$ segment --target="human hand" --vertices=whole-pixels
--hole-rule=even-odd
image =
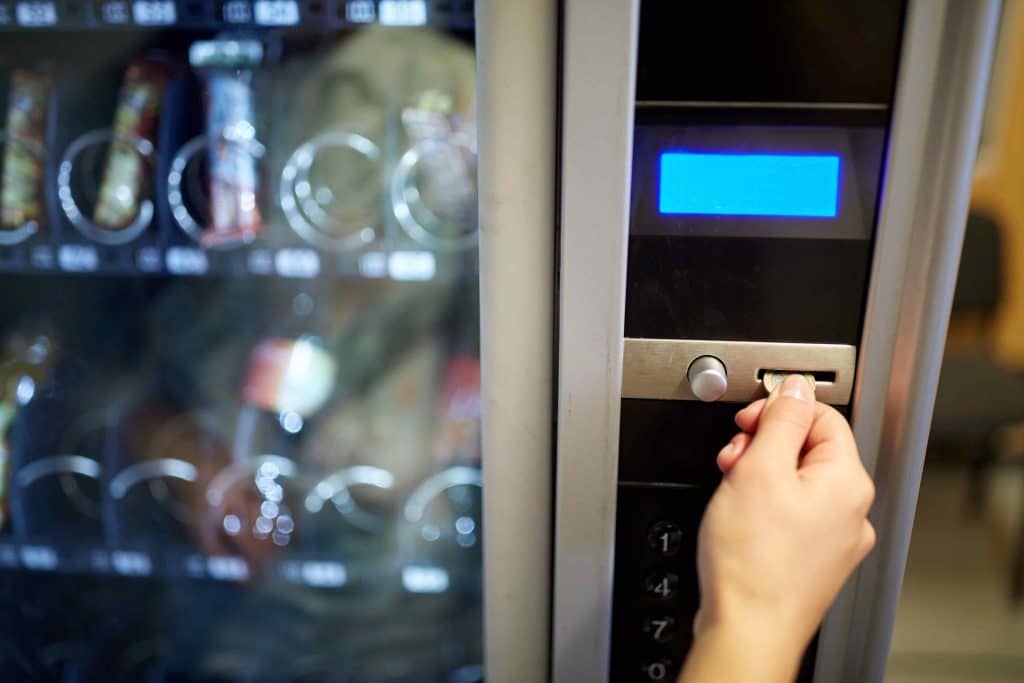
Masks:
[[[791,680],[796,672],[800,657],[846,578],[873,547],[876,535],[866,517],[874,496],[873,484],[861,463],[849,424],[835,409],[814,401],[812,388],[801,375],[791,375],[767,398],[742,409],[735,420],[742,431],[719,454],[718,463],[725,475],[705,513],[698,538],[698,568],[702,603],[694,625],[696,639],[681,680]]]

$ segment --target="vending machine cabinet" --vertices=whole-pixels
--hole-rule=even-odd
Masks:
[[[877,500],[870,516],[880,538],[874,552],[843,589],[803,658],[800,681],[873,681],[882,680],[951,300],[999,4],[879,0],[870,2],[628,3],[568,1],[563,24],[560,234],[552,676],[556,680],[675,681],[693,641],[693,622],[701,600],[696,565],[697,535],[705,508],[721,479],[715,456],[736,432],[733,415],[787,373],[802,373],[814,383],[817,397],[850,419],[864,464],[875,480]]]

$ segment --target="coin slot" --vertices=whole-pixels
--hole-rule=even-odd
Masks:
[[[756,377],[759,381],[763,381],[764,375],[769,372],[780,373],[792,373],[810,375],[814,378],[816,384],[831,383],[835,383],[837,376],[836,371],[816,371],[792,369],[761,368],[757,370]]]

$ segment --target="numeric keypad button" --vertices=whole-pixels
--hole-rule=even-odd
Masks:
[[[642,665],[641,669],[648,681],[670,681],[674,675],[674,666],[670,659],[659,659],[653,661],[647,662]]]
[[[648,575],[645,582],[645,588],[648,596],[657,600],[664,601],[670,600],[677,594],[679,586],[679,576],[673,572],[667,571],[655,571]]]
[[[664,557],[671,557],[679,554],[683,541],[683,532],[680,526],[673,522],[661,521],[652,525],[648,533],[648,543],[651,550]]]
[[[654,641],[662,644],[670,642],[674,639],[677,627],[677,621],[674,617],[663,615],[649,618],[644,620],[642,627],[642,632]]]

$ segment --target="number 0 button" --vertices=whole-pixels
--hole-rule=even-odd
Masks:
[[[645,663],[641,668],[643,672],[646,676],[647,680],[654,681],[669,681],[674,673],[672,662],[668,660],[656,660]]]
[[[648,540],[650,548],[655,552],[662,556],[667,557],[675,556],[679,551],[681,547],[683,539],[683,534],[682,530],[678,524],[666,521],[662,521],[654,524],[650,529],[648,535]]]
[[[677,574],[667,571],[657,571],[648,575],[645,583],[645,587],[648,595],[658,600],[668,600],[675,596],[678,590],[679,578]]]

